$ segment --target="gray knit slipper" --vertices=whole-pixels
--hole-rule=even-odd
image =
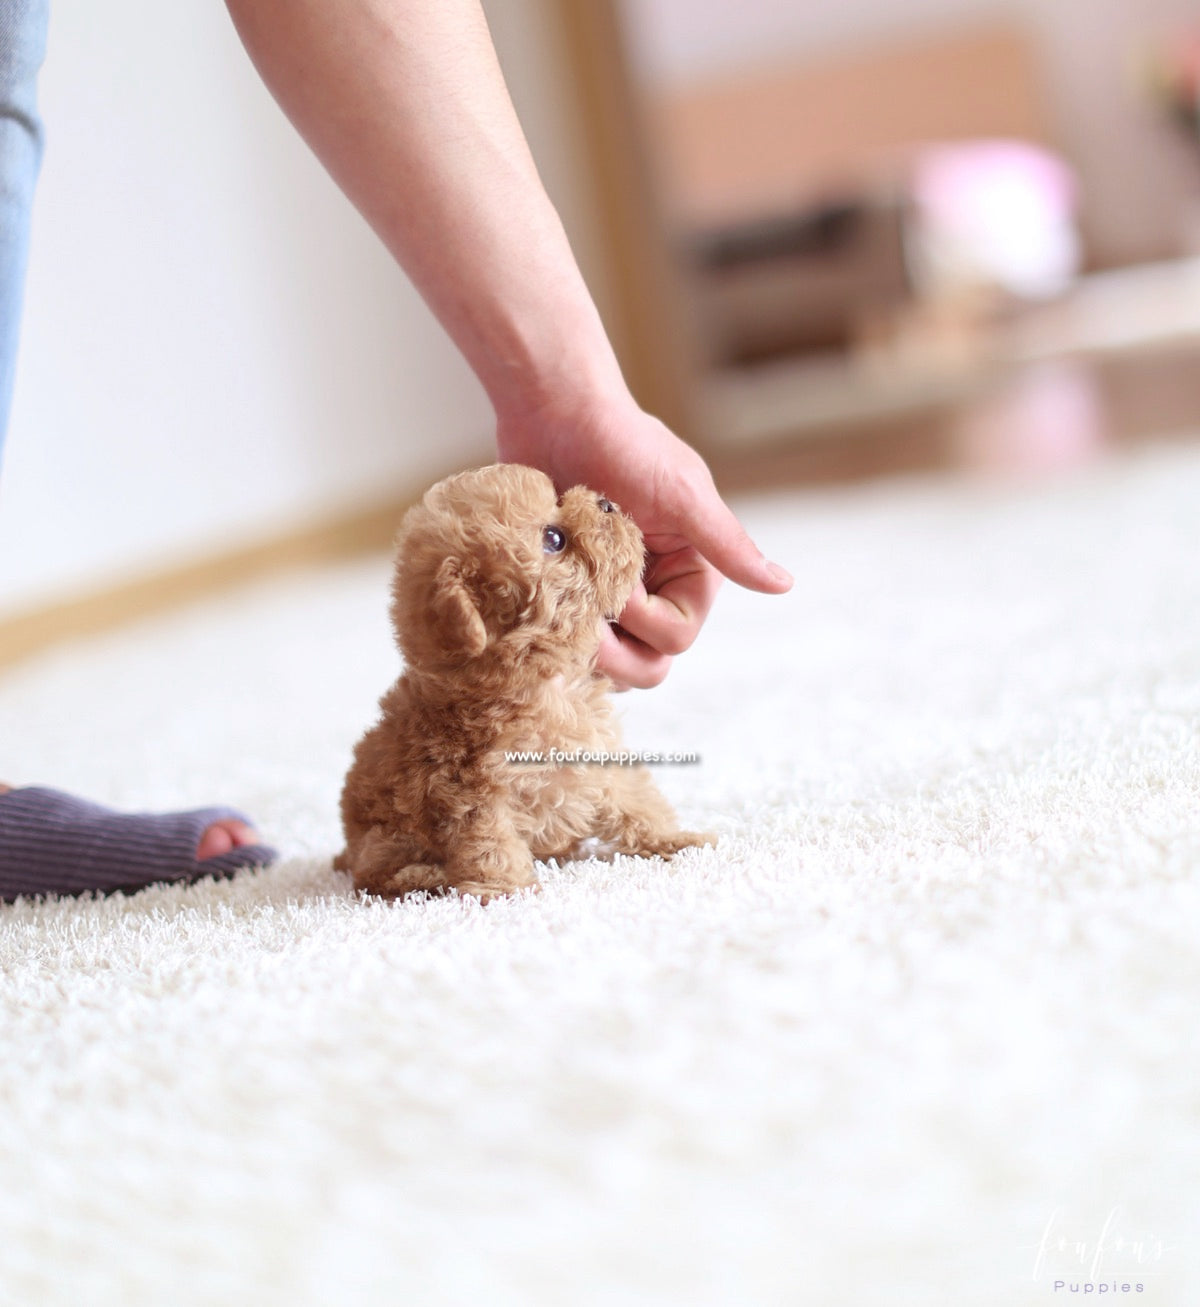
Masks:
[[[76,895],[91,891],[132,893],[158,882],[191,882],[208,876],[228,877],[243,869],[268,865],[279,855],[267,845],[245,846],[200,862],[194,855],[203,832],[218,820],[248,820],[234,809],[216,807],[172,814],[123,814],[48,788],[27,787],[0,794],[0,901],[11,901],[19,896]]]

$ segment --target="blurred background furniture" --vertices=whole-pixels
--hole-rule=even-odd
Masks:
[[[798,43],[740,48],[723,60],[711,39],[702,58],[676,29],[674,54],[654,47],[686,15],[668,0],[628,0],[611,6],[609,40],[591,41],[583,57],[593,110],[608,96],[623,100],[601,190],[641,221],[644,247],[630,267],[662,265],[650,279],[668,304],[650,304],[643,284],[637,316],[656,324],[634,373],[656,375],[669,414],[723,472],[756,460],[804,470],[862,458],[864,470],[944,459],[971,444],[977,405],[989,414],[1031,388],[1025,373],[1036,366],[1038,394],[1062,390],[1046,411],[1090,429],[1058,445],[1082,451],[1116,434],[1186,423],[1200,416],[1200,389],[1193,382],[1200,310],[1180,199],[1194,183],[1163,172],[1174,156],[1135,77],[1105,88],[1115,54],[1139,21],[1129,4],[1071,13],[1079,49],[1092,54],[1088,86],[1066,87],[1061,67],[1066,34],[1017,4],[1002,22],[966,3],[953,24],[892,23],[892,31],[812,49]],[[1026,222],[1008,255],[1042,241],[1041,279],[966,259],[952,219],[929,203],[928,165],[1000,148],[1025,152],[1062,176],[1041,187],[1041,212],[1033,215],[998,172],[995,208],[1010,206],[997,231]],[[1139,168],[1169,176],[1161,191],[1171,222],[1155,227],[1133,179]],[[1120,161],[1113,152],[1138,132],[1164,154]],[[1103,206],[1123,161],[1131,181],[1127,204]],[[1111,107],[1088,136],[1077,113],[1100,99]],[[754,6],[726,24],[770,25]]]

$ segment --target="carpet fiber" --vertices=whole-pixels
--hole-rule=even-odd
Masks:
[[[0,1302],[18,1304],[487,1304],[1031,1304],[1115,1300],[1175,1305],[1200,1302],[1200,748],[1200,453],[1164,446],[1049,485],[1001,488],[944,480],[758,498],[738,506],[763,545],[798,575],[792,595],[774,600],[727,589],[700,641],[660,691],[622,698],[629,745],[700,753],[701,763],[658,771],[686,824],[718,830],[722,843],[666,864],[625,859],[544,868],[542,895],[495,903],[361,901],[332,867],[340,775],[396,666],[385,621],[385,559],[304,574],[49,656],[0,679],[0,770],[132,808],[231,803],[250,809],[284,858],[268,872],[123,898],[0,906]]]

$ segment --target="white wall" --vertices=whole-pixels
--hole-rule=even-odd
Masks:
[[[38,199],[17,392],[0,485],[0,614],[244,543],[418,485],[454,462],[490,456],[491,417],[483,393],[406,281],[291,130],[258,81],[220,0],[56,0],[40,97],[49,141]]]
[[[791,57],[817,56],[826,51],[997,19],[1021,22],[1038,41],[1048,96],[1060,143],[1083,177],[1091,245],[1102,262],[1118,262],[1156,256],[1181,244],[1181,213],[1200,196],[1200,162],[1194,149],[1168,132],[1147,104],[1138,85],[1137,59],[1155,40],[1196,23],[1196,0],[840,0],[835,5],[815,0],[737,0],[621,0],[641,73],[651,79],[679,80]]]

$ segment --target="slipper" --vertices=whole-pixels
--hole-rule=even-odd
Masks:
[[[228,877],[243,869],[268,865],[279,855],[267,845],[247,845],[199,862],[194,855],[204,830],[220,820],[249,821],[234,809],[216,807],[169,814],[123,814],[48,788],[26,787],[0,794],[0,901],[8,902],[20,896],[77,895],[92,891],[103,893],[132,893],[159,882],[188,883],[208,876]]]

